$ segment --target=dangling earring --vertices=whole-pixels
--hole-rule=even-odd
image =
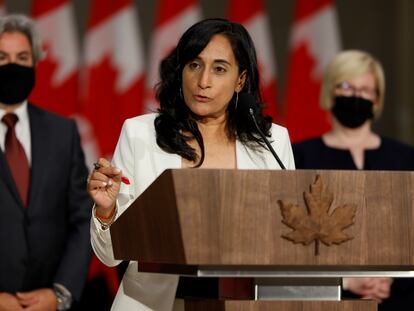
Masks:
[[[179,89],[180,91],[180,96],[182,100],[184,100],[181,86]]]
[[[236,92],[235,108],[235,110],[237,110],[238,104],[238,92]]]

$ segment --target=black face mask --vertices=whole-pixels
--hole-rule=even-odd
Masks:
[[[352,96],[350,97],[341,96],[337,96],[333,107],[332,112],[338,121],[344,126],[350,128],[356,128],[362,125],[366,121],[373,118],[373,102],[369,100],[359,97]]]
[[[35,72],[34,67],[29,67],[11,63],[4,65],[0,66],[0,103],[11,105],[19,103],[27,99],[31,92],[35,84]]]

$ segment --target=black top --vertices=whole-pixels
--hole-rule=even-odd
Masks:
[[[293,145],[295,164],[297,169],[357,169],[349,149],[342,149],[332,148],[326,145],[320,137],[298,143]],[[414,170],[414,148],[391,139],[381,137],[381,143],[378,148],[365,150],[364,163],[363,170]],[[403,278],[396,279],[392,285],[390,297],[378,306],[378,311],[392,311],[397,310],[402,311],[414,310],[414,279],[408,279]],[[344,292],[343,297],[357,297],[348,292]]]
[[[357,169],[349,149],[339,149],[330,147],[325,144],[320,136],[319,137],[299,143],[293,145],[295,164],[297,169]],[[381,143],[379,148],[365,150],[364,165],[363,170],[414,170],[414,148],[391,139],[387,138],[381,137]]]

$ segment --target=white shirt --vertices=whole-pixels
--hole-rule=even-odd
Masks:
[[[31,163],[31,144],[30,125],[27,106],[28,106],[26,99],[17,109],[12,112],[17,115],[18,119],[17,124],[16,122],[15,129],[16,135],[18,139],[24,148],[30,167]],[[3,152],[5,151],[5,139],[7,132],[7,126],[1,120],[6,113],[5,109],[0,109],[0,147]]]

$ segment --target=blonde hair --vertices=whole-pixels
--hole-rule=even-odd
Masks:
[[[349,50],[338,53],[329,64],[324,74],[320,97],[320,105],[325,110],[331,110],[333,103],[332,97],[334,88],[340,83],[346,81],[351,80],[356,77],[368,73],[372,73],[376,81],[376,89],[378,96],[378,108],[373,111],[375,118],[376,118],[380,115],[384,105],[385,87],[385,78],[383,69],[379,61],[370,54],[366,52],[358,50]]]

